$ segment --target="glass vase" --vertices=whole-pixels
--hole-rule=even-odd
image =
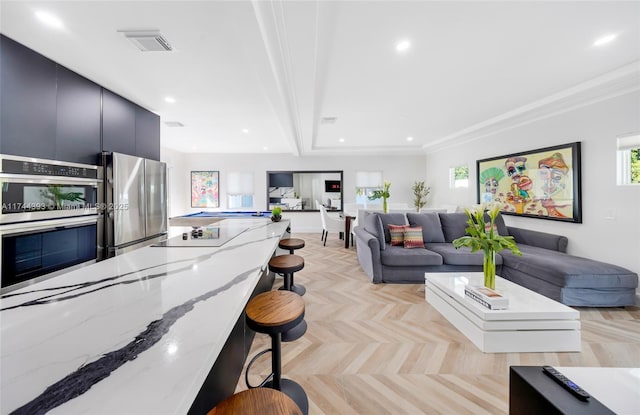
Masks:
[[[383,212],[386,213],[387,213],[387,199],[383,197]]]
[[[484,251],[483,274],[484,272],[484,286],[491,289],[495,289],[496,264],[495,261],[495,250],[489,249]]]

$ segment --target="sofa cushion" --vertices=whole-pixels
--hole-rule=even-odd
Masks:
[[[425,248],[429,250],[437,253],[442,256],[444,264],[453,265],[476,265],[483,266],[484,259],[484,255],[483,251],[478,251],[471,254],[471,248],[467,247],[462,247],[457,249],[450,243],[430,243],[425,244]],[[496,253],[496,264],[500,266],[503,262],[503,260],[500,253]]]
[[[379,217],[375,214],[370,214],[365,217],[364,222],[364,229],[368,232],[373,235],[377,238],[380,245],[380,249],[383,250],[386,248],[383,229],[382,228],[382,224]]]
[[[504,220],[504,217],[499,213],[496,218],[495,222],[499,235],[504,236],[509,236],[509,232]]]
[[[538,278],[560,287],[587,288],[636,288],[638,283],[638,276],[629,270],[618,266],[581,257],[574,256],[559,252],[523,244],[517,244],[523,254],[519,256],[514,255],[508,250],[502,251],[504,266]]]
[[[497,229],[499,235],[504,236],[509,236],[509,232],[507,227],[504,221],[502,214],[498,213],[497,217],[496,215],[495,225]],[[490,223],[490,219],[489,214],[485,212],[484,216],[485,222],[486,223]]]
[[[408,225],[397,225],[389,224],[388,226],[390,234],[390,244],[394,246],[399,246],[404,245],[404,233]]]
[[[388,266],[401,266],[405,267],[416,266],[436,266],[444,264],[441,256],[434,252],[424,249],[406,249],[400,246],[394,246],[388,245],[386,249],[380,253],[381,261],[382,264]]]
[[[408,221],[411,226],[422,226],[423,242],[428,243],[438,242],[443,243],[445,240],[441,225],[440,219],[438,213],[407,213],[407,217]]]
[[[404,213],[376,213],[375,215],[379,217],[381,221],[384,234],[384,238],[385,242],[389,243],[391,239],[388,226],[389,224],[400,225],[407,225],[406,217]]]
[[[466,235],[467,219],[466,213],[463,212],[459,213],[440,213],[439,216],[445,240],[445,242],[452,242],[453,240]]]
[[[422,227],[411,227],[407,226],[404,232],[404,248],[424,248],[423,236],[423,232]]]

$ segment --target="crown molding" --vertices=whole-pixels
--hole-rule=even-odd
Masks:
[[[561,114],[582,107],[640,90],[640,61],[636,61],[618,69],[531,103],[463,129],[450,135],[438,139],[422,147],[426,154],[430,154],[467,143],[497,133]]]
[[[275,1],[253,0],[252,5],[263,41],[280,98],[284,106],[284,113],[280,119],[283,131],[291,147],[291,154],[299,156],[301,152],[302,130],[300,116],[300,110],[296,96],[291,52],[288,40],[285,13],[281,2]]]

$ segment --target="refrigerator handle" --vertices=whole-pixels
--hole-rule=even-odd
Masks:
[[[138,203],[139,209],[138,213],[139,213],[140,226],[144,227],[144,235],[147,236],[146,221],[147,212],[146,191],[145,179],[146,173],[145,163],[143,162],[141,165],[141,172],[140,177],[142,178],[139,182]]]

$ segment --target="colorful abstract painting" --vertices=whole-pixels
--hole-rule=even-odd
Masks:
[[[581,223],[580,182],[580,142],[568,144],[501,156],[477,161],[478,187],[477,195],[479,203],[487,203],[496,202],[500,204],[502,213],[516,215]]]
[[[215,208],[219,207],[219,171],[191,171],[191,207],[198,208]]]

